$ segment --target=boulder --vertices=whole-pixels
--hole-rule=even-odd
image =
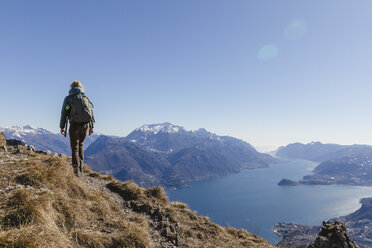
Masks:
[[[34,152],[37,150],[33,147],[35,146],[29,145],[27,148],[27,150]]]
[[[323,222],[322,229],[319,234],[314,243],[309,245],[308,248],[359,248],[359,246],[352,240],[348,237],[347,231],[345,226],[344,223],[340,222],[341,221],[337,221],[333,223],[333,224],[329,222]]]
[[[25,143],[22,141],[14,139],[9,139],[11,140],[7,140],[6,142],[8,146],[12,146],[17,147],[21,145],[21,146],[25,146]]]

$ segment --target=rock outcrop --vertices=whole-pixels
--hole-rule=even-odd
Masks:
[[[314,243],[309,245],[308,248],[359,248],[359,247],[354,241],[349,238],[345,225],[341,222],[337,221],[333,223],[333,224],[329,222],[323,222],[322,229],[319,234]]]

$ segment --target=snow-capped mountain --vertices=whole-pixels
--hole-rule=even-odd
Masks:
[[[70,155],[71,151],[70,149],[69,138],[64,137],[58,133],[58,134],[53,133],[45,129],[41,128],[34,127],[30,125],[25,126],[0,127],[0,131],[4,132],[5,137],[8,139],[13,139],[20,140],[28,145],[32,145],[38,150],[48,150],[52,152],[61,153],[68,155]],[[87,147],[100,135],[94,134],[90,137],[87,137],[85,143],[85,147]]]
[[[133,180],[143,186],[163,185],[169,187],[179,187],[190,181],[226,175],[245,169],[266,167],[277,160],[269,155],[257,152],[249,143],[229,136],[219,136],[203,129],[199,129],[195,131],[187,131],[183,127],[167,123],[144,125],[136,129],[125,138],[113,138],[102,136],[93,143],[86,151],[87,162],[94,170],[110,174],[122,180]]]
[[[171,124],[171,123],[166,122],[159,124],[147,124],[140,127],[136,129],[125,138],[128,140],[134,142],[143,147],[149,150],[161,152],[166,153],[170,153],[180,149],[194,145],[200,141],[200,139],[208,138],[213,139],[218,139],[218,136],[214,134],[209,132],[202,128],[195,131],[186,131],[183,127]]]
[[[41,128],[37,128],[30,125],[27,125],[27,126],[20,127],[22,126],[5,127],[0,127],[0,131],[2,131],[4,132],[7,139],[15,139],[20,140],[25,142],[25,137],[27,140],[27,136],[32,135],[37,135],[50,134],[50,132],[46,130]]]
[[[207,131],[203,128],[193,131],[188,131],[183,127],[166,122],[165,123],[157,124],[146,124],[140,127],[141,128],[136,128],[130,135],[134,134],[135,133],[140,133],[146,135],[167,134],[183,134],[197,137],[201,138],[212,137],[216,137],[216,135],[212,133]]]

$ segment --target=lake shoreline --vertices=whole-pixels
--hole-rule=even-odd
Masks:
[[[191,188],[167,191],[171,201],[183,201],[200,214],[208,216],[217,223],[223,226],[232,226],[238,228],[243,228],[266,239],[273,244],[280,242],[282,238],[272,231],[275,224],[286,222],[299,223],[306,225],[321,225],[322,221],[350,214],[360,208],[359,199],[372,196],[372,187],[340,185],[301,185],[294,187],[285,187],[276,185],[283,177],[299,181],[305,175],[309,175],[318,163],[304,160],[288,160],[280,163],[270,164],[269,168],[250,169],[218,178],[208,179],[190,183]]]

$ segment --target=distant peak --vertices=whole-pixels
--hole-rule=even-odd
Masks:
[[[30,125],[21,126],[17,125],[10,127],[11,128],[7,127],[10,129],[21,130],[37,130],[38,128],[34,126]]]
[[[143,132],[156,134],[160,132],[167,133],[176,133],[182,131],[184,131],[184,128],[176,125],[174,125],[168,122],[163,122],[165,123],[153,124],[146,124],[135,130]]]
[[[316,145],[323,144],[321,142],[317,141],[313,141],[308,144],[310,145]]]
[[[204,128],[198,128],[200,129],[196,130],[196,132],[209,132]]]
[[[39,128],[36,127],[31,125],[30,125],[23,126],[23,129],[31,129],[35,130]]]
[[[6,132],[9,132],[13,134],[13,136],[20,137],[23,135],[30,134],[38,134],[51,133],[47,130],[42,128],[40,128],[30,125],[21,126],[15,125],[17,126],[7,127],[1,127],[0,129],[1,129]]]

